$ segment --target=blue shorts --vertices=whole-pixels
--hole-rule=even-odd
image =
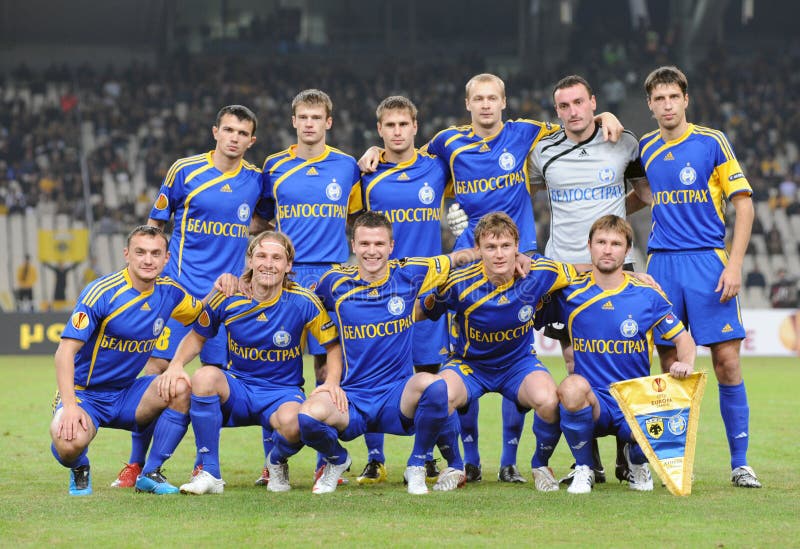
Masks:
[[[487,368],[473,364],[461,359],[452,359],[443,366],[442,370],[448,369],[457,372],[466,386],[468,396],[467,405],[488,392],[495,392],[516,403],[520,410],[529,409],[519,405],[518,396],[521,385],[526,376],[536,371],[548,372],[547,368],[534,356],[532,355],[506,368]]]
[[[229,399],[221,405],[224,427],[232,427],[254,425],[269,427],[269,418],[281,405],[287,402],[294,402],[301,403],[305,401],[304,391],[298,387],[285,387],[281,386],[265,387],[243,381],[226,372],[225,373],[230,390]]]
[[[367,432],[392,434],[397,435],[410,435],[414,434],[413,418],[407,418],[400,412],[400,400],[408,380],[402,380],[388,386],[366,392],[348,390],[345,386],[349,404],[349,424],[339,436],[341,440],[347,441],[352,440]]]
[[[92,389],[76,390],[76,398],[79,406],[89,415],[96,429],[106,427],[137,432],[142,430],[149,425],[137,425],[135,418],[136,410],[145,392],[157,376],[151,375],[136,378],[128,388],[103,390]],[[63,407],[63,403],[59,401],[54,412]]]
[[[191,326],[185,326],[175,319],[169,318],[156,344],[152,357],[168,360],[172,360],[180,342],[191,330]],[[227,337],[224,325],[220,325],[219,330],[216,336],[206,341],[199,355],[202,364],[223,367],[228,364],[227,343]]]
[[[314,291],[321,276],[331,268],[331,264],[325,263],[294,263],[293,268],[294,274],[292,278],[295,282],[308,289]],[[307,350],[308,354],[317,355],[325,355],[326,351],[325,347],[321,345],[312,334],[307,333]],[[331,318],[338,328],[338,319],[335,314],[330,314]]]
[[[706,346],[735,339],[744,339],[745,335],[738,296],[723,304],[719,302],[721,292],[714,291],[727,261],[726,253],[721,250],[695,250],[686,252],[659,251],[649,254],[647,272],[655,278],[673,305],[673,310],[689,331],[697,344]],[[674,346],[674,343],[667,342],[654,333],[656,345]]]
[[[594,424],[594,438],[611,435],[615,435],[632,442],[632,435],[623,413],[615,399],[611,396],[609,392],[599,390],[592,388],[593,392],[598,399],[600,410],[600,414],[598,419]]]
[[[449,354],[449,344],[448,339],[446,318],[444,316],[435,321],[425,320],[412,324],[412,358],[414,366],[435,365],[441,365]]]

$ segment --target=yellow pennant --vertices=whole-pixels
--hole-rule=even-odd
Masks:
[[[673,495],[691,495],[693,466],[700,409],[707,379],[706,372],[696,372],[685,379],[678,379],[666,374],[633,379],[611,384],[610,391],[618,403],[632,431],[635,440],[640,445],[650,464]]]

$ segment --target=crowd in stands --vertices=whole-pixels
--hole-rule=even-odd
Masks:
[[[260,166],[267,154],[280,150],[297,140],[290,122],[290,100],[301,89],[314,86],[327,91],[334,100],[334,126],[328,143],[356,156],[376,141],[374,106],[385,96],[399,92],[412,98],[420,109],[418,142],[421,146],[438,129],[468,121],[462,98],[466,77],[486,69],[479,58],[413,63],[398,70],[394,61],[365,77],[350,66],[321,64],[313,68],[281,58],[253,64],[235,59],[176,59],[154,68],[141,64],[102,70],[56,67],[40,72],[21,67],[0,77],[0,211],[12,215],[38,205],[47,212],[68,214],[72,219],[85,219],[86,208],[81,169],[81,150],[86,150],[90,201],[96,233],[117,234],[146,219],[155,193],[172,161],[213,148],[210,128],[219,106],[238,102],[252,107],[259,116],[258,140],[246,159]],[[800,51],[781,55],[728,59],[722,52],[714,52],[715,63],[698,63],[702,70],[691,72],[689,119],[727,132],[754,190],[756,201],[768,203],[771,209],[783,209],[788,216],[799,216],[800,148]],[[651,52],[612,42],[579,65],[570,65],[569,71],[582,72],[594,83],[603,108],[621,109],[625,101],[645,101],[640,85],[650,68],[667,61],[664,47]],[[506,78],[509,118],[524,116],[542,120],[555,120],[550,97],[550,85],[564,74],[525,72]],[[770,255],[784,253],[783,237],[776,228],[758,223],[753,234],[764,234]],[[103,197],[103,182],[109,177],[132,192],[122,194],[118,207],[109,207]],[[543,243],[547,237],[547,206],[543,200],[536,207]],[[643,34],[645,45],[653,38]]]

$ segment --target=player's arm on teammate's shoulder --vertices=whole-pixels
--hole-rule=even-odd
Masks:
[[[441,316],[447,312],[447,299],[439,292],[442,290],[436,290],[418,298],[415,303],[414,310],[414,317],[415,321],[419,321],[428,319],[434,321],[438,320]]]
[[[326,373],[325,382],[315,388],[311,394],[325,392],[329,393],[331,399],[338,410],[342,413],[346,412],[348,408],[348,400],[345,392],[340,386],[343,367],[341,345],[337,340],[325,345],[326,351]]]
[[[166,400],[176,397],[178,381],[182,379],[191,387],[190,377],[184,370],[185,365],[198,356],[204,345],[206,338],[199,334],[194,330],[190,330],[180,342],[173,358],[164,372],[158,376],[156,381],[159,396]]]
[[[159,229],[163,231],[165,226],[166,226],[166,222],[167,221],[150,218],[149,217],[146,223],[147,226],[157,227]]]
[[[202,302],[205,306],[213,296],[217,292],[223,293],[226,297],[229,297],[240,290],[240,278],[231,273],[222,273],[215,281],[212,290],[203,298]]]
[[[249,230],[250,235],[253,236],[267,230],[273,230],[275,222],[274,217],[272,220],[268,220],[256,213],[254,213],[251,219]]]
[[[359,159],[357,163],[361,172],[366,173],[374,173],[377,169],[383,149],[377,146],[370,146]]]
[[[726,302],[737,296],[741,288],[743,259],[750,239],[755,213],[752,198],[748,193],[737,193],[730,198],[736,212],[732,239],[729,254],[728,262],[720,276],[715,292],[721,292],[720,302]]]
[[[600,125],[604,140],[615,143],[619,140],[624,128],[620,121],[613,113],[605,112],[595,116],[594,121],[599,125]]]
[[[655,288],[660,291],[663,291],[660,285],[656,280],[656,279],[646,272],[635,271],[628,273],[633,277],[642,282]]]
[[[67,441],[73,440],[77,435],[79,427],[87,432],[88,428],[86,417],[81,411],[77,403],[74,386],[75,362],[75,357],[84,344],[84,341],[68,338],[62,338],[56,351],[55,358],[56,380],[63,408],[57,430],[56,436]]]
[[[692,337],[688,331],[684,330],[671,341],[676,344],[677,359],[670,367],[669,373],[672,376],[679,379],[688,377],[693,372],[696,355],[696,345]]]

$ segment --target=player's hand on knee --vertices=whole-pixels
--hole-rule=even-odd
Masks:
[[[343,413],[347,411],[348,407],[348,400],[345,391],[337,384],[323,383],[315,388],[311,395],[326,392],[328,393],[333,403],[339,412]]]
[[[454,203],[449,208],[446,216],[449,229],[454,236],[457,237],[461,235],[468,225],[468,216],[461,208],[458,203]]]
[[[380,160],[381,148],[374,146],[372,146],[364,153],[358,161],[358,166],[362,173],[374,173],[377,169]]]
[[[60,422],[57,431],[57,438],[67,441],[71,441],[77,438],[78,431],[82,428],[84,431],[88,431],[88,426],[86,416],[78,406],[64,406],[61,413]]]
[[[670,375],[678,379],[682,379],[687,377],[693,373],[693,365],[684,362],[674,361],[670,367],[669,372]]]
[[[181,379],[185,382],[187,387],[191,388],[190,378],[180,365],[170,365],[165,372],[156,379],[157,388],[159,397],[168,402],[177,396],[179,386]]]

